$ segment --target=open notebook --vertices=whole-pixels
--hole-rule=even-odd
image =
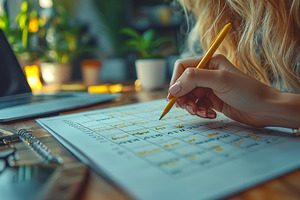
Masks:
[[[155,101],[133,104],[117,107],[96,110],[60,116],[38,119],[37,122],[82,161],[91,167],[97,172],[122,189],[134,199],[152,200],[165,199],[179,200],[186,199],[221,199],[279,176],[300,167],[300,161],[299,157],[300,151],[299,138],[293,136],[290,129],[276,128],[266,128],[262,129],[249,127],[234,121],[219,112],[216,119],[204,119],[191,115],[182,109],[173,108],[162,120],[158,120],[166,104],[165,99]]]
[[[84,92],[60,92],[52,94],[42,94],[36,95],[32,94],[31,90],[27,83],[26,78],[16,58],[1,29],[0,30],[0,122],[4,122],[27,118],[40,116],[52,113],[57,113],[68,110],[87,106],[93,104],[109,100],[119,96],[118,94],[91,94]]]

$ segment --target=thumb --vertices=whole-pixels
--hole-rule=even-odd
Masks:
[[[227,71],[223,70],[213,70],[203,69],[191,68],[187,68],[181,76],[177,79],[176,83],[172,85],[169,89],[169,91],[171,95],[176,97],[180,97],[185,95],[194,89],[198,87],[204,87],[209,88],[216,92],[223,92],[228,91],[228,85],[229,87],[228,81],[230,81],[229,74]]]

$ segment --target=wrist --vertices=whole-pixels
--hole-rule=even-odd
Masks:
[[[300,95],[298,94],[294,94],[288,93],[273,89],[268,98],[266,98],[266,109],[267,107],[266,112],[265,118],[266,126],[273,126],[289,128],[295,129],[299,129],[300,125]]]

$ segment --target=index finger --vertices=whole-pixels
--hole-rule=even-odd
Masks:
[[[175,62],[173,71],[172,76],[170,83],[170,86],[174,84],[176,81],[182,74],[185,70],[186,68],[190,68],[191,67],[196,68],[198,64],[203,57],[204,56],[199,56],[201,57],[193,57],[181,59],[179,59]]]

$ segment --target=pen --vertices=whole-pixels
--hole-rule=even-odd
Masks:
[[[218,34],[212,42],[209,47],[209,49],[199,63],[196,68],[200,69],[204,68],[204,67],[211,58],[214,53],[217,49],[223,40],[230,30],[232,26],[231,27],[231,23],[226,24],[223,28]],[[170,110],[175,103],[177,101],[178,97],[172,97],[164,109],[159,120],[161,120]]]

